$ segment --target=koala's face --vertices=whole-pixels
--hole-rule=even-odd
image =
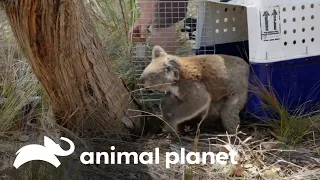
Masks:
[[[161,47],[157,46],[156,45],[153,49],[152,56],[152,60],[148,66],[145,69],[141,75],[139,79],[140,83],[143,84],[144,87],[162,92],[172,91],[171,90],[173,87],[174,83],[179,80],[179,70],[180,68],[175,56],[168,55]]]

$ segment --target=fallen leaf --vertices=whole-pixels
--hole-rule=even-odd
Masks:
[[[233,170],[233,175],[234,175],[238,177],[242,177],[244,174],[245,169],[242,167],[238,168],[237,168]]]

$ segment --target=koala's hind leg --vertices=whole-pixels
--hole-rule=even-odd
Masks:
[[[239,117],[240,112],[244,107],[246,103],[247,99],[247,91],[242,91],[244,92],[236,93],[232,94],[231,96],[227,97],[219,112],[220,112],[221,120],[222,125],[227,132],[232,134],[236,133],[237,128],[240,124],[240,115]]]

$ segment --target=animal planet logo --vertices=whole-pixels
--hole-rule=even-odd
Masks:
[[[33,144],[27,145],[19,149],[16,153],[16,157],[13,166],[17,169],[22,165],[30,161],[39,160],[47,162],[53,165],[57,168],[61,164],[59,160],[56,156],[67,156],[73,153],[75,149],[74,143],[69,139],[62,137],[60,139],[67,142],[70,146],[69,150],[64,150],[59,146],[61,145],[57,144],[51,139],[46,136],[44,136],[44,145]]]

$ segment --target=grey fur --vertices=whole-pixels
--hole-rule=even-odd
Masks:
[[[180,84],[180,88],[182,86],[189,87],[181,95],[180,93],[180,98],[172,94],[165,97],[162,101],[160,106],[164,120],[169,124],[165,124],[163,129],[165,132],[169,132],[176,131],[181,132],[181,128],[177,127],[181,124],[198,116],[202,118],[206,118],[210,107],[210,101],[211,103],[210,94],[206,90],[203,84],[196,82],[188,82],[184,84]]]

